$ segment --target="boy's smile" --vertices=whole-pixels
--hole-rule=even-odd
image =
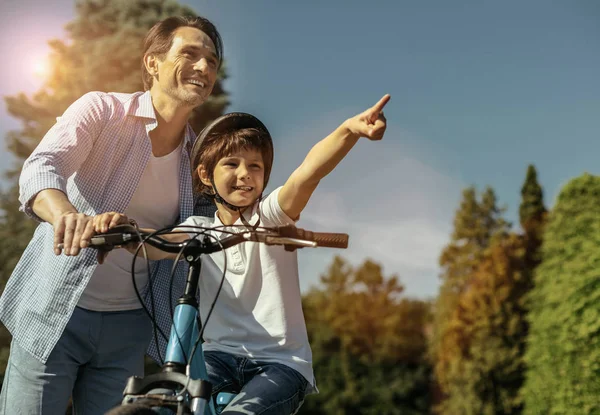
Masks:
[[[213,182],[219,195],[227,202],[235,206],[244,207],[253,205],[263,192],[264,188],[264,165],[262,155],[260,151],[252,149],[251,150],[243,149],[219,160],[213,172]],[[212,185],[212,184],[207,176],[202,177],[203,184]],[[226,208],[219,204],[219,211]]]

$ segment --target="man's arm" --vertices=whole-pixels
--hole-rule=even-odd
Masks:
[[[54,251],[56,255],[60,255],[61,251],[57,244],[63,243],[64,248],[65,255],[77,255],[80,248],[85,247],[94,233],[92,218],[77,211],[62,191],[55,189],[45,189],[38,193],[33,199],[31,203],[31,208],[36,215],[43,220],[52,224],[54,228]]]
[[[54,251],[57,255],[62,252],[57,244],[63,243],[65,255],[77,255],[80,248],[84,247],[91,236],[90,218],[78,212],[68,199],[66,186],[67,180],[85,161],[102,129],[107,116],[107,107],[99,93],[87,93],[71,105],[48,132],[24,164],[20,179],[20,192],[21,210],[36,220],[46,221],[53,225],[55,233],[54,240]]]
[[[380,140],[385,132],[386,124],[383,114],[383,109],[391,97],[386,94],[377,104],[360,114],[345,121],[333,132],[314,146],[298,169],[293,172],[280,191],[278,201],[283,211],[292,219],[298,218],[320,181],[333,170],[348,153],[356,143],[360,137],[365,137],[371,140]]]

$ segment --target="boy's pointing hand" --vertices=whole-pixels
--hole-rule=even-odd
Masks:
[[[386,120],[384,116],[383,109],[392,96],[386,94],[373,106],[365,111],[349,119],[345,123],[350,132],[360,137],[365,137],[371,140],[380,140],[382,139],[386,129]]]

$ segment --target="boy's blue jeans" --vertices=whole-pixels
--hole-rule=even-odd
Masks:
[[[288,415],[295,414],[303,403],[308,385],[308,381],[299,373],[286,365],[275,363],[266,363],[243,357],[215,351],[205,351],[205,358],[209,380],[213,385],[213,397],[222,391],[229,392],[239,392],[232,402],[223,410],[222,414],[267,415]]]
[[[144,355],[152,334],[151,321],[142,309],[122,312],[98,312],[75,308],[74,312],[57,344],[45,364],[20,347],[13,339],[0,398],[0,414],[52,415],[65,413],[71,395],[73,399],[73,412],[78,415],[100,415],[120,403],[127,378],[133,375],[143,376],[144,362]]]

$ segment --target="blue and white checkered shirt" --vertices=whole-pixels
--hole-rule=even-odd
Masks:
[[[149,92],[132,94],[89,92],[73,103],[57,121],[24,164],[20,180],[20,209],[36,220],[41,221],[32,211],[30,203],[33,196],[45,189],[58,189],[64,192],[77,210],[88,215],[94,215],[109,211],[123,212],[127,208],[151,154],[151,142],[147,133],[158,125]],[[62,333],[97,264],[95,250],[85,249],[76,257],[62,255],[56,256],[53,252],[53,226],[46,222],[41,222],[13,272],[0,299],[0,318],[21,347],[45,363]],[[212,203],[194,204],[190,167],[190,149],[196,135],[188,124],[185,134],[179,177],[180,216],[176,224],[191,215],[212,216],[215,209]],[[151,269],[154,298],[159,325],[168,337],[171,321],[168,298],[172,261],[157,261]],[[181,264],[173,282],[172,299],[173,305],[184,290],[186,269]],[[156,358],[156,347],[153,341],[149,352]],[[159,347],[163,352],[166,343],[163,339]],[[150,296],[146,295],[146,304],[150,303]]]

